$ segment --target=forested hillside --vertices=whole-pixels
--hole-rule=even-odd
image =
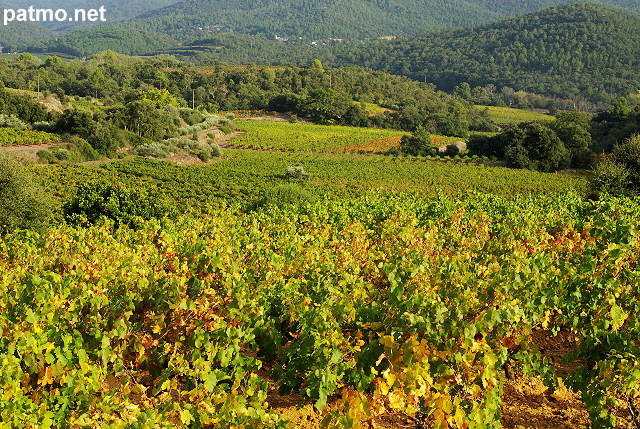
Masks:
[[[350,46],[339,49],[336,62],[340,64],[356,64],[435,83],[441,89],[448,90],[465,81],[474,86],[494,85],[499,88],[506,86],[514,89],[566,98],[581,97],[594,102],[611,102],[619,96],[634,92],[640,87],[640,17],[590,3],[576,3],[546,10],[492,24],[471,28],[432,32],[410,38],[373,42],[356,49]]]
[[[121,26],[111,25],[109,26],[97,26],[81,32],[73,33],[65,37],[52,39],[31,44],[28,50],[30,52],[45,52],[60,53],[77,57],[83,57],[107,50],[113,50],[126,55],[144,54],[160,50],[166,50],[178,46],[177,42],[170,38],[158,33],[152,33],[142,30],[138,30]]]
[[[159,45],[165,49],[174,47],[175,43],[168,41],[167,37],[187,44],[197,40],[210,38],[222,33],[249,34],[272,40],[278,39],[294,46],[300,41],[308,46],[311,41],[320,40],[326,42],[331,39],[350,40],[373,39],[386,36],[406,36],[440,28],[472,26],[569,2],[565,0],[540,0],[529,2],[517,2],[498,0],[457,0],[453,1],[435,0],[330,0],[323,2],[317,0],[295,1],[260,0],[256,1],[240,0],[187,0],[159,9],[162,4],[169,4],[172,0],[153,1],[139,18],[116,24],[110,21],[144,11],[140,0],[131,0],[124,5],[106,4],[109,15],[108,24],[99,26],[101,31],[81,32],[70,38],[64,37],[51,45],[33,48],[51,52],[74,52],[78,55],[90,55],[106,49],[132,54],[147,54],[159,50]],[[140,38],[138,31],[148,32],[151,36],[158,34],[159,43],[136,43],[135,47],[124,43],[121,37],[112,38],[109,34],[130,33],[136,38]],[[618,7],[624,7],[626,11],[640,13],[640,6],[632,0],[609,0],[603,3]]]
[[[67,10],[71,10],[77,8],[96,9],[103,5],[107,11],[107,15],[108,21],[131,18],[144,13],[148,13],[152,10],[165,7],[177,2],[174,0],[104,0],[98,3],[87,0],[40,0],[32,6],[39,8],[51,8],[54,10],[61,8]],[[1,6],[14,9],[27,8],[30,4],[19,0],[3,0]],[[52,25],[58,29],[59,25]]]
[[[574,105],[594,111],[611,104],[619,97],[634,93],[640,86],[640,17],[604,6],[588,3],[575,3],[476,27],[435,31],[408,38],[369,41],[365,43],[328,41],[312,45],[306,40],[274,41],[260,35],[253,36],[227,32],[195,31],[201,38],[185,44],[155,32],[150,20],[130,22],[143,30],[136,30],[123,24],[97,28],[45,43],[32,45],[35,51],[64,53],[77,56],[85,56],[109,49],[131,55],[167,52],[187,61],[202,62],[219,61],[237,64],[307,65],[316,57],[333,66],[356,65],[388,72],[435,84],[439,89],[450,91],[465,81],[472,87],[486,87],[490,97],[492,92],[504,93],[507,104],[534,105],[547,108],[548,98],[563,100],[562,107]],[[546,99],[541,102],[525,97],[524,93],[545,95]],[[169,34],[177,34],[181,27],[179,18]]]
[[[564,0],[539,0],[531,2],[517,2],[501,0],[456,0],[452,1],[436,0],[331,0],[324,1],[312,0],[299,1],[288,0],[186,0],[169,7],[151,12],[135,22],[134,27],[158,32],[182,39],[220,31],[231,31],[248,34],[264,34],[269,36],[300,37],[311,39],[336,38],[354,39],[373,38],[383,36],[416,34],[428,29],[474,25],[512,15],[517,15],[568,2]],[[628,0],[609,0],[604,3],[629,7],[640,13],[640,5]]]
[[[55,35],[52,31],[36,23],[20,22],[8,22],[7,25],[0,25],[0,52],[15,52],[17,47],[21,46],[31,45],[41,40],[49,39]],[[4,16],[4,9],[0,8],[0,16]]]

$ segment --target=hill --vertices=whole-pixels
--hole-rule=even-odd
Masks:
[[[315,0],[186,0],[141,16],[132,23],[136,28],[159,32],[178,39],[197,37],[221,31],[230,31],[247,34],[263,34],[268,36],[299,37],[311,39],[339,38],[348,39],[363,39],[394,35],[409,35],[419,33],[429,29],[474,25],[569,2],[565,0],[541,0],[522,2],[499,0],[329,0],[322,1]],[[629,0],[609,0],[604,3],[619,6],[625,6],[640,13],[640,5]]]
[[[108,21],[128,19],[144,13],[148,13],[152,10],[165,7],[177,2],[174,0],[104,0],[99,3],[93,2],[86,0],[40,0],[33,6],[44,9],[49,8],[55,10],[60,9],[64,9],[68,11],[78,8],[89,9],[96,9],[103,5],[107,12]],[[16,9],[29,7],[29,4],[19,0],[3,0],[2,6],[8,8]],[[59,29],[64,27],[56,23],[51,23],[47,26],[54,28]]]
[[[20,47],[27,45],[31,45],[40,41],[48,39],[54,36],[52,31],[36,23],[24,22],[9,22],[5,25],[0,25],[0,52],[14,52]],[[4,17],[4,9],[0,7],[0,15]]]
[[[215,36],[221,33],[258,35],[271,40],[306,41],[335,39],[344,40],[358,40],[415,35],[428,30],[477,25],[569,2],[568,0],[540,0],[521,2],[502,0],[334,0],[319,1],[269,0],[186,0],[161,8],[156,7],[173,1],[163,0],[150,3],[146,12],[134,19],[123,22],[101,25],[99,29],[111,32],[132,32],[141,31],[186,43]],[[105,38],[102,34],[89,31],[72,36],[82,43],[100,50],[108,49],[125,52],[116,41],[102,40],[97,43],[94,39]],[[607,4],[640,14],[640,5],[630,0],[606,0]],[[131,0],[125,4],[121,13],[123,17],[144,9],[141,0]],[[154,46],[140,46],[133,54],[147,54],[154,50]],[[107,11],[119,11],[121,6],[113,4],[113,0],[106,3]],[[90,54],[99,52],[89,48],[85,53]],[[58,44],[67,42],[63,37]],[[69,1],[75,4],[80,0]]]
[[[461,82],[468,82],[472,87],[489,85],[493,88],[509,87],[518,90],[564,98],[586,99],[594,103],[610,102],[619,96],[635,92],[640,88],[640,17],[592,3],[573,3],[477,27],[424,33],[418,36],[390,41],[375,41],[357,48],[343,47],[336,52],[336,64],[356,64],[434,83],[441,89],[450,91]]]

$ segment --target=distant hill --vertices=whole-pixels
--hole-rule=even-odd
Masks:
[[[10,22],[6,25],[0,25],[0,45],[2,52],[13,52],[28,45],[31,45],[39,41],[49,39],[55,36],[54,32],[36,23],[22,22]],[[0,7],[0,17],[4,17],[4,10]]]
[[[198,37],[218,31],[232,31],[245,34],[263,34],[268,36],[299,37],[314,39],[334,38],[355,39],[375,38],[384,36],[411,35],[432,29],[450,27],[471,26],[570,2],[572,0],[532,0],[524,1],[502,0],[185,0],[168,7],[156,10],[141,16],[132,23],[136,28],[163,33],[177,39]],[[640,3],[636,0],[606,0],[602,3],[628,8],[640,14]]]
[[[108,11],[109,21],[141,13],[137,18],[123,22],[99,26],[110,31],[133,30],[143,31],[147,34],[156,34],[184,43],[229,32],[262,36],[273,40],[277,36],[283,39],[321,40],[334,39],[356,40],[373,39],[386,36],[408,36],[439,28],[464,27],[495,21],[510,16],[520,15],[543,8],[567,3],[572,0],[531,0],[523,1],[501,0],[232,0],[184,0],[177,3],[173,0],[128,0],[123,3],[116,0],[104,0],[104,4]],[[636,0],[603,0],[607,4],[640,14],[640,3]],[[88,0],[63,0],[69,7],[83,4]],[[88,33],[77,37],[94,38],[97,33]],[[121,51],[113,42],[108,49]],[[78,25],[67,25],[66,29],[77,30]],[[45,6],[54,0],[43,0]],[[144,54],[149,50],[130,53]],[[87,42],[88,45],[99,46],[93,42]],[[7,3],[17,3],[17,0],[11,0]]]
[[[355,64],[434,83],[441,89],[450,91],[460,82],[468,82],[472,87],[493,84],[499,88],[506,86],[519,90],[562,97],[583,97],[594,102],[611,102],[614,98],[640,89],[640,17],[592,3],[573,3],[477,27],[424,33],[418,36],[390,41],[377,41],[357,47],[346,46],[335,52],[334,65]]]
[[[78,57],[83,57],[108,50],[112,50],[125,55],[133,55],[144,54],[160,50],[165,50],[177,46],[177,42],[161,34],[119,26],[97,26],[83,31],[30,46],[29,52],[48,52],[61,53]]]
[[[108,21],[112,21],[132,18],[138,15],[148,13],[155,9],[162,8],[177,2],[177,0],[102,0],[98,2],[89,0],[39,0],[36,2],[27,2],[20,0],[1,0],[0,7],[13,8],[13,9],[26,8],[32,5],[36,8],[42,9],[51,8],[54,10],[63,9],[70,11],[77,8],[90,9],[96,9],[103,5],[107,11],[107,15]],[[56,23],[52,23],[52,25],[46,24],[57,29],[62,27]]]

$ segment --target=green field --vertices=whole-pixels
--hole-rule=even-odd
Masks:
[[[294,124],[277,122],[255,121],[236,121],[237,128],[247,133],[233,140],[230,144],[234,146],[261,149],[289,149],[294,150],[336,152],[355,152],[359,151],[374,152],[383,152],[398,144],[400,137],[408,133],[399,131],[331,125]]]
[[[54,226],[43,236],[23,231],[0,238],[0,375],[0,416],[7,427],[106,427],[175,428],[220,427],[285,429],[287,423],[266,401],[270,383],[278,383],[280,394],[297,393],[316,407],[333,427],[357,427],[424,410],[424,423],[437,428],[454,421],[457,428],[499,426],[506,363],[516,361],[522,371],[543,376],[550,384],[558,382],[551,366],[532,342],[533,331],[570,329],[582,344],[573,359],[590,359],[594,368],[577,366],[577,378],[563,375],[563,382],[578,391],[599,392],[610,401],[638,391],[637,339],[640,334],[639,293],[637,279],[638,240],[627,240],[640,221],[640,205],[630,200],[583,201],[578,194],[514,195],[507,199],[488,194],[418,196],[369,190],[357,196],[260,208],[245,214],[232,207],[218,207],[208,214],[147,221],[136,229],[114,228],[108,223],[91,227]],[[165,183],[173,169],[176,187],[199,189],[216,174],[197,179],[204,169],[180,168],[163,163],[117,163],[107,170],[121,178],[123,169],[142,179],[155,170]],[[605,421],[607,407],[591,403],[594,422]],[[92,176],[116,179],[98,170]],[[85,180],[92,175],[75,168]],[[250,170],[247,161],[236,166]]]
[[[0,128],[0,146],[29,145],[37,145],[47,143],[59,142],[62,138],[58,135],[41,131],[23,130],[12,128]]]
[[[554,117],[552,116],[527,110],[510,108],[509,107],[487,106],[477,106],[481,109],[488,109],[490,117],[498,126],[501,126],[520,123],[520,122],[537,121],[553,121]]]
[[[276,382],[280,395],[297,394],[300,404],[311,403],[331,428],[369,427],[391,417],[420,415],[425,427],[479,428],[499,425],[506,365],[515,362],[523,373],[540,375],[551,385],[559,380],[532,341],[533,332],[556,332],[569,326],[580,343],[579,353],[570,359],[596,361],[595,369],[576,367],[576,377],[564,376],[561,382],[579,392],[596,392],[612,402],[631,393],[640,376],[636,339],[640,334],[637,273],[639,201],[604,197],[599,201],[584,200],[589,184],[583,176],[503,168],[474,159],[380,155],[399,142],[403,132],[350,127],[237,120],[240,135],[211,163],[179,166],[170,162],[136,158],[84,165],[32,165],[26,168],[54,199],[53,224],[42,234],[22,230],[0,237],[0,420],[12,427],[107,427],[173,428],[214,427],[285,429],[288,422],[272,408],[267,395]],[[594,423],[604,428],[611,407],[586,399]],[[73,200],[85,183],[107,183],[110,195],[87,194]],[[148,219],[139,208],[150,201],[161,203],[162,212]],[[288,167],[303,167],[306,176],[299,179],[287,176]],[[63,214],[72,205],[86,211],[78,217]],[[126,209],[136,213],[125,223]],[[442,144],[453,138],[434,136]]]

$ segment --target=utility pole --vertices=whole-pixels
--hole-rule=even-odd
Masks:
[[[195,110],[195,89],[192,88],[192,109]]]

